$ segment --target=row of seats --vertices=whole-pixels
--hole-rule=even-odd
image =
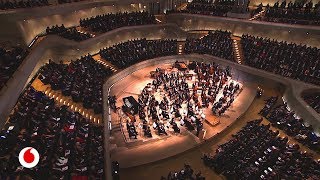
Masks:
[[[264,117],[268,117],[267,116],[275,105],[276,105],[278,98],[278,96],[274,97],[271,97],[265,100],[265,104],[264,106],[259,113],[261,115]]]
[[[103,84],[106,78],[112,74],[112,70],[108,67],[108,68],[94,60],[92,56],[89,54],[74,61],[72,61],[68,64],[58,63],[51,61],[44,66],[39,78],[44,84],[50,84],[53,90],[61,90],[63,95],[67,96],[71,96],[74,102],[82,102],[84,108],[93,108],[96,114],[102,113],[102,95],[103,97],[102,88]]]
[[[195,53],[204,54],[208,54],[222,58],[229,60],[233,60],[234,59],[233,54],[233,50],[231,36],[231,32],[218,30],[216,31],[211,31],[205,36],[201,38],[195,39],[197,38],[189,38],[186,40],[185,47],[185,52],[186,54]]]
[[[300,2],[296,1],[292,4],[291,0],[286,8],[286,1],[283,1],[279,8],[279,2],[276,2],[272,8],[269,4],[266,7],[265,13],[263,17],[259,17],[258,20],[274,22],[283,23],[295,24],[310,25],[320,25],[320,11],[319,6],[320,8],[320,2],[319,2],[313,6],[312,1],[305,3]],[[186,8],[182,10],[178,10],[174,9],[172,10],[168,10],[167,13],[186,13],[207,15],[218,16],[227,16],[227,13],[231,11],[238,12],[240,7],[235,7],[235,0],[221,0],[212,2],[207,0],[197,0],[192,2],[188,4]],[[257,8],[252,11],[251,14],[254,15],[258,13],[263,10],[261,3]]]
[[[98,33],[102,33],[116,29],[121,27],[130,26],[144,25],[151,24],[156,24],[156,20],[154,15],[150,14],[147,12],[133,12],[129,13],[125,12],[124,13],[108,14],[98,15],[90,18],[80,19],[80,27],[84,28],[92,32]],[[46,33],[47,35],[51,34],[55,34],[70,40],[81,41],[94,37],[95,36],[90,34],[90,33],[78,31],[76,27],[66,28],[63,23],[61,26],[56,25],[51,27],[46,27]]]
[[[221,173],[227,177],[227,179],[308,179],[308,178],[312,179],[320,176],[320,162],[313,159],[311,155],[299,151],[299,145],[291,145],[287,144],[288,138],[282,138],[278,136],[279,132],[274,132],[269,129],[271,125],[260,125],[262,119],[258,119],[247,123],[240,131],[233,135],[231,140],[224,144],[219,145],[214,156],[206,155],[202,158],[205,165],[211,168],[216,172],[220,174]]]
[[[265,16],[258,19],[266,21],[295,24],[312,25],[320,25],[319,17],[320,15],[320,2],[319,2],[313,6],[312,0],[306,4],[298,2],[292,3],[290,0],[286,9],[286,1],[283,1],[279,8],[279,2],[276,2],[272,8],[267,4]],[[89,28],[92,32],[106,32],[120,27],[127,26],[151,24],[155,24],[156,22],[154,15],[151,15],[146,12],[136,12],[132,13],[106,14],[84,19],[80,19],[80,26]],[[221,0],[215,2],[203,0],[196,1],[193,1],[187,5],[186,9],[182,10],[175,10],[175,9],[167,11],[169,13],[187,13],[220,16],[226,16],[232,9],[235,3],[235,0],[229,0],[225,1]],[[5,9],[27,8],[51,5],[47,0],[37,0],[35,1],[25,0],[0,2],[0,9],[7,10]],[[65,3],[77,2],[80,0],[59,0],[56,2],[60,4]],[[260,5],[253,13],[263,10]]]
[[[221,16],[226,16],[227,12],[231,11],[232,9],[232,7],[235,1],[234,0],[222,1],[215,1],[215,3],[213,3],[210,1],[203,0],[199,0],[197,1],[193,1],[187,5],[186,9],[182,10],[175,10],[175,9],[167,11],[167,13],[183,13],[200,14],[204,15]]]
[[[137,40],[132,40],[122,43],[106,48],[100,50],[99,52],[100,56],[109,61],[113,64],[119,68],[124,68],[143,60],[150,59],[163,56],[176,55],[177,53],[177,40],[165,39],[167,40],[148,40],[144,38]]]
[[[318,85],[320,85],[320,49],[313,47],[309,47],[305,45],[299,45],[292,43],[285,42],[281,41],[281,42],[267,38],[257,37],[249,35],[242,35],[241,42],[244,55],[244,61],[246,65],[267,71],[286,77]]]
[[[5,1],[1,0],[0,3],[0,9],[3,10],[15,9],[24,8],[31,8],[36,7],[47,6],[52,5],[52,1],[48,0],[7,0]],[[56,3],[60,4],[69,3],[83,1],[85,0],[57,0]]]
[[[278,106],[273,109],[267,117],[267,118],[272,124],[274,126],[285,131],[289,136],[293,136],[296,140],[314,150],[318,152],[320,152],[320,136],[316,135],[313,128],[312,125],[308,126],[304,125],[304,120],[296,116],[294,111],[292,111],[288,110],[287,104],[283,104]]]
[[[154,15],[147,12],[125,12],[123,13],[110,14],[96,15],[98,16],[82,19],[80,19],[80,26],[84,28],[88,28],[90,31],[102,33],[118,28],[128,26],[146,25],[149,24],[156,24],[156,20]]]
[[[194,174],[194,171],[190,165],[186,164],[184,164],[184,166],[180,171],[172,172],[170,171],[167,176],[168,177],[161,176],[161,179],[159,180],[205,180],[205,176],[204,178],[201,174],[201,172]]]
[[[67,39],[78,41],[82,41],[88,39],[92,37],[90,34],[86,33],[79,32],[76,28],[77,27],[68,28],[64,27],[63,23],[61,26],[55,25],[57,26],[52,26],[51,28],[47,27],[46,30],[46,34],[55,34]]]
[[[13,47],[9,49],[6,49],[1,47],[0,50],[0,90],[6,85],[7,81],[11,78],[14,73],[18,68],[27,55],[28,55],[29,51],[20,47]]]
[[[266,21],[284,23],[294,24],[311,25],[320,25],[320,2],[318,2],[314,7],[312,1],[309,2],[305,4],[297,1],[293,3],[290,1],[287,6],[286,1],[283,1],[279,7],[279,2],[276,2],[273,7],[269,7],[269,3],[266,8],[265,15],[261,20]]]
[[[307,104],[311,106],[317,113],[320,113],[320,93],[310,93],[312,94],[307,94],[303,96],[303,98]]]
[[[37,7],[46,6],[50,5],[48,1],[49,0],[25,0],[13,1],[8,0],[4,1],[0,1],[0,9],[2,10],[13,9],[24,8],[28,8]]]
[[[33,87],[29,87],[19,100],[14,110],[0,135],[0,179],[14,179],[18,178],[23,179],[73,179],[81,177],[85,178],[100,179],[104,177],[103,131],[103,127],[90,124],[90,121],[77,112],[69,111],[66,106],[57,106],[54,101],[48,97],[42,92],[36,91]],[[26,147],[33,147],[39,152],[40,156],[39,164],[34,168],[30,169],[24,168],[19,163],[18,158],[19,152]]]

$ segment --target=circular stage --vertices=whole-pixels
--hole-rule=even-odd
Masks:
[[[180,64],[170,64],[152,65],[136,71],[127,76],[113,85],[110,91],[111,96],[115,95],[117,110],[111,113],[111,124],[115,127],[112,131],[112,141],[111,158],[116,160],[120,163],[122,168],[131,167],[153,162],[173,156],[195,147],[218,134],[238,119],[248,108],[254,99],[256,94],[257,85],[249,82],[241,82],[234,79],[235,75],[229,71],[231,76],[227,76],[228,72],[225,67],[216,65],[209,67],[199,64],[196,69],[191,65],[182,63]],[[135,101],[145,106],[140,106],[137,114],[133,113],[136,103],[130,101]],[[219,102],[224,97],[225,101],[219,109]],[[222,115],[220,110],[226,105],[226,110]],[[150,129],[150,133],[152,137],[145,133],[145,129]],[[234,90],[237,84],[239,85],[239,90]],[[216,107],[215,114],[212,110],[212,107]],[[131,100],[123,100],[129,96]],[[231,98],[235,99],[228,105]],[[185,97],[188,93],[191,97]],[[208,70],[203,70],[205,66]],[[176,131],[180,128],[180,132]]]

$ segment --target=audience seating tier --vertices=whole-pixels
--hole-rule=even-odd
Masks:
[[[186,9],[180,10],[170,10],[166,12],[169,13],[183,13],[198,14],[216,16],[226,16],[229,11],[231,11],[233,6],[235,2],[235,0],[217,0],[213,2],[214,1],[200,0],[193,0],[192,2],[187,5]]]
[[[271,72],[283,76],[313,84],[320,85],[320,49],[313,47],[309,47],[305,45],[298,45],[293,43],[283,42],[284,41],[279,42],[275,40],[271,40],[266,38],[252,36],[250,35],[242,35],[241,43],[243,48],[244,56],[246,65],[253,67]]]
[[[92,38],[92,35],[87,33],[83,33],[77,30],[76,27],[66,28],[65,28],[63,24],[61,26],[55,25],[57,26],[52,26],[51,28],[47,27],[46,30],[47,35],[51,34],[55,34],[67,39],[78,41],[82,41],[87,39]]]
[[[19,67],[22,62],[26,57],[28,55],[29,51],[20,47],[14,47],[10,49],[0,48],[0,89],[4,87],[9,79],[11,78],[14,73]]]
[[[56,63],[50,60],[48,64],[45,65],[39,77],[41,81],[45,84],[50,84],[53,90],[61,90],[63,95],[67,96],[71,96],[74,102],[82,102],[85,108],[92,108],[96,114],[102,113],[102,87],[105,80],[108,77],[112,74],[112,70],[110,68],[103,65],[94,60],[90,54],[88,55],[70,63],[71,64]]]
[[[303,96],[303,98],[307,104],[311,106],[317,113],[320,113],[320,94],[319,92],[317,93],[307,94]]]
[[[156,20],[154,15],[150,14],[147,12],[126,12],[122,13],[110,14],[97,15],[97,16],[84,19],[80,19],[80,26],[84,28],[88,28],[90,31],[103,33],[118,28],[128,26],[146,25],[149,24],[156,24]]]
[[[250,121],[238,132],[232,136],[233,138],[228,142],[219,146],[214,156],[204,155],[203,160],[204,164],[210,167],[220,174],[221,173],[227,177],[227,179],[302,179],[315,178],[320,176],[320,162],[313,159],[311,155],[299,151],[299,145],[291,145],[287,144],[288,138],[282,138],[278,136],[279,132],[274,132],[269,129],[271,125],[260,125],[262,119]]]
[[[146,40],[145,38],[138,40],[132,40],[112,46],[112,47],[101,49],[99,53],[102,57],[118,67],[119,68],[125,68],[131,65],[141,61],[154,58],[163,56],[176,55],[178,50],[177,47],[177,40],[168,39],[164,40],[160,39],[161,40]]]
[[[308,25],[314,25],[319,26],[320,24],[320,2],[319,2],[313,6],[312,0],[305,4],[303,3],[305,2],[301,1],[300,2],[296,1],[293,3],[290,1],[287,5],[287,1],[282,1],[281,5],[279,7],[279,2],[277,2],[271,7],[270,8],[269,3],[266,8],[264,17],[261,18],[261,20],[265,21],[281,23],[295,24]]]
[[[195,53],[204,54],[208,54],[222,58],[229,60],[233,60],[234,59],[233,54],[233,49],[231,37],[231,32],[226,31],[222,31],[218,30],[220,31],[211,31],[205,36],[201,38],[197,39],[190,38],[186,40],[185,48],[185,52],[186,54]]]
[[[314,130],[312,126],[306,126],[303,119],[299,118],[296,116],[294,111],[292,111],[288,110],[287,104],[283,104],[276,107],[272,110],[268,116],[266,116],[267,118],[272,124],[274,126],[285,131],[289,136],[293,136],[297,141],[310,148],[318,152],[320,152],[320,138],[314,131]]]
[[[79,113],[69,111],[66,105],[59,107],[55,104],[54,99],[51,99],[42,92],[37,91],[30,86],[19,100],[15,109],[8,121],[5,128],[1,131],[0,142],[0,156],[2,157],[0,163],[0,179],[32,178],[35,179],[70,179],[82,177],[96,179],[103,179],[104,175],[103,132],[103,127],[92,124]],[[17,158],[21,149],[29,146],[38,150],[41,158],[39,163],[36,167],[31,169],[23,168],[20,164]]]

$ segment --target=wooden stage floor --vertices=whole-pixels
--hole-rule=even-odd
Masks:
[[[204,124],[204,128],[206,131],[206,135],[204,139],[199,139],[194,132],[187,131],[185,127],[180,127],[182,133],[177,135],[170,131],[167,136],[163,135],[159,136],[152,132],[154,138],[146,138],[142,136],[143,132],[139,133],[138,138],[133,140],[128,138],[125,122],[120,122],[124,128],[121,128],[117,131],[112,131],[112,138],[111,142],[112,146],[111,153],[111,160],[117,160],[120,164],[121,168],[128,168],[154,162],[170,157],[175,156],[188,150],[195,148],[216,136],[232,124],[237,121],[238,117],[245,113],[255,98],[257,85],[249,82],[240,82],[242,85],[242,91],[236,98],[232,106],[227,110],[225,114],[219,117],[214,115],[211,111],[211,106],[204,110],[207,119],[212,120],[218,120],[221,122],[215,126],[210,125],[206,121]],[[152,81],[150,76],[150,72],[155,70],[157,67],[164,68],[170,68],[172,64],[164,64],[160,66],[151,66],[134,72],[115,84],[111,89],[111,95],[116,95],[117,99],[117,107],[121,107],[123,105],[122,98],[129,96],[137,97],[145,86]],[[119,113],[112,113],[112,124],[118,124],[120,120]],[[140,132],[138,126],[136,131]]]

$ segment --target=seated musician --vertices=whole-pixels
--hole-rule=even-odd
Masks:
[[[170,124],[172,124],[172,128],[173,128],[175,133],[180,133],[180,129],[175,121],[174,121]]]
[[[148,125],[142,125],[146,128],[142,129],[144,130],[144,136],[151,138],[152,136],[150,128]]]

